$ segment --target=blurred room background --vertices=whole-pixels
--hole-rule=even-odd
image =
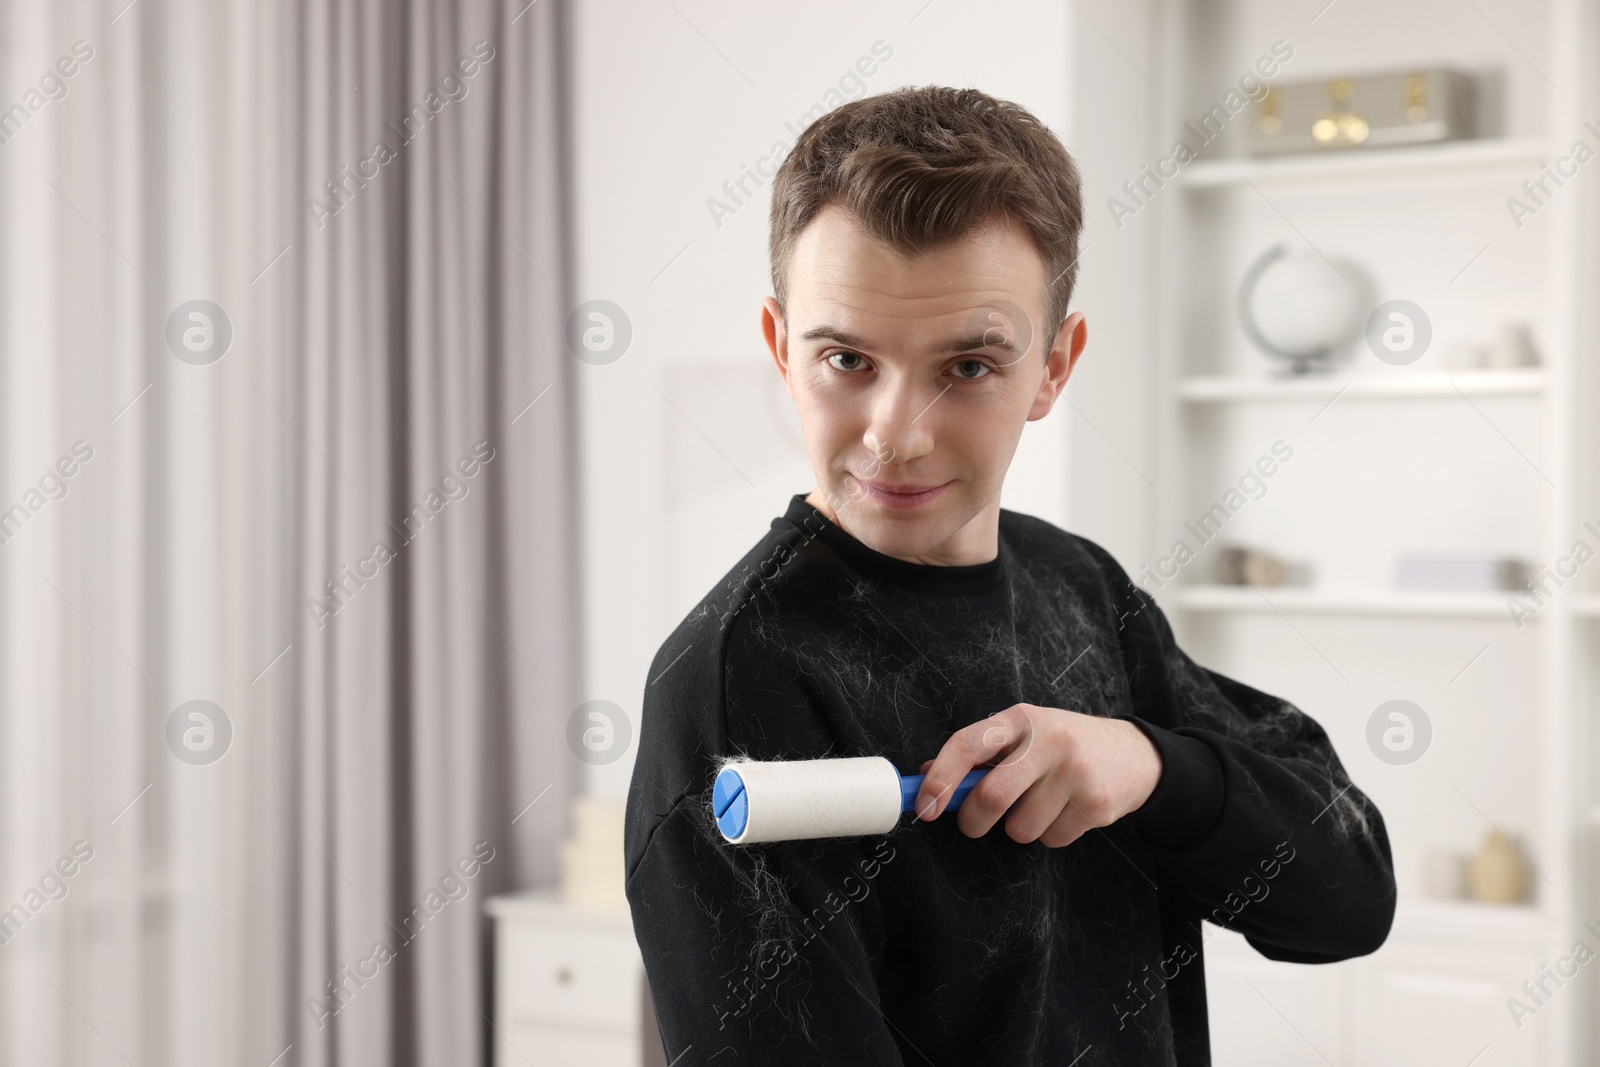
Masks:
[[[1600,6],[1595,0],[1158,0],[964,4],[949,0],[760,7],[702,0],[0,1],[0,1062],[22,1064],[664,1064],[622,894],[620,820],[649,664],[663,638],[812,480],[797,421],[759,333],[771,175],[805,125],[842,102],[908,84],[970,86],[1026,106],[1060,136],[1084,173],[1086,220],[1074,308],[1087,314],[1090,343],[1055,414],[1027,427],[1002,502],[1100,542],[1152,593],[1198,662],[1292,701],[1320,723],[1389,826],[1401,899],[1391,939],[1376,955],[1320,968],[1268,962],[1228,930],[1205,928],[1213,1053],[1218,1064],[1564,1065],[1597,1062],[1594,730],[1600,707],[1600,366],[1596,360]]]

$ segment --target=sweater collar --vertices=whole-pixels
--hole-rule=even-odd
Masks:
[[[998,551],[995,559],[982,563],[958,566],[945,566],[910,562],[876,551],[833,522],[806,500],[806,494],[794,494],[783,517],[804,533],[814,533],[851,566],[868,577],[880,579],[912,592],[957,595],[975,594],[997,588],[1003,583],[1007,553],[1003,537],[997,539]]]

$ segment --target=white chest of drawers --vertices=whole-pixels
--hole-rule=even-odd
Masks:
[[[660,1048],[649,1006],[644,972],[628,912],[579,908],[563,904],[557,890],[534,890],[491,898],[484,907],[495,920],[495,1067],[645,1067],[646,1034]]]

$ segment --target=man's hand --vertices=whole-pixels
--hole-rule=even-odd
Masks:
[[[993,768],[967,795],[957,816],[958,827],[969,837],[983,837],[1006,812],[1006,833],[1019,844],[1038,840],[1049,848],[1069,845],[1090,828],[1106,826],[1143,805],[1159,782],[1163,768],[1159,752],[1141,729],[1132,722],[1028,704],[1018,704],[952,734],[936,758],[923,764],[924,779],[913,808],[924,821],[936,818],[946,809],[954,788],[970,770],[994,762]]]

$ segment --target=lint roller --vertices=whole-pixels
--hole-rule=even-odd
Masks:
[[[902,813],[912,812],[924,775],[902,776],[891,761],[883,757],[846,758],[788,761],[736,761],[725,766],[715,780],[712,793],[713,810],[721,832],[729,843],[745,844],[887,833],[895,827]],[[968,792],[990,769],[982,768],[969,772],[956,787],[946,810],[957,811]]]

